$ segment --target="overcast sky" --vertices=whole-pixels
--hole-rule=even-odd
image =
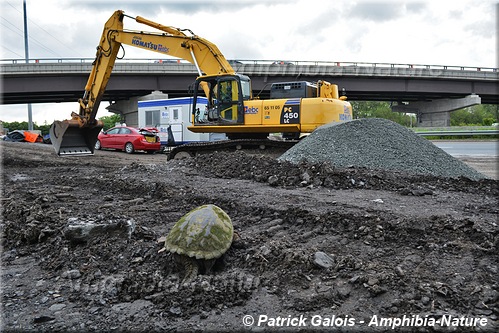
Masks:
[[[437,1],[351,1],[279,0],[275,1],[255,0],[248,1],[226,0],[210,1],[168,0],[121,1],[91,0],[80,1],[66,0],[27,0],[27,5],[30,58],[93,58],[105,22],[115,10],[121,9],[131,16],[141,16],[165,25],[188,29],[216,44],[227,59],[324,61],[446,65],[486,67],[497,67],[497,0]],[[23,18],[23,0],[1,0],[1,59],[24,59]],[[76,103],[52,104],[33,104],[33,118],[39,125],[67,118],[78,107]],[[10,106],[0,106],[0,121],[27,121],[26,105]],[[156,58],[161,55],[125,46],[126,58]],[[131,19],[125,19],[125,28],[152,31],[149,27],[139,25]],[[108,115],[104,107],[109,103],[102,103],[98,116]]]

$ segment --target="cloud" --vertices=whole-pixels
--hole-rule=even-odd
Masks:
[[[237,1],[231,0],[213,0],[209,1],[195,0],[147,0],[141,1],[137,0],[119,1],[107,0],[109,1],[96,0],[78,1],[70,0],[72,6],[86,9],[110,11],[121,9],[132,15],[146,16],[147,15],[151,16],[155,15],[160,11],[167,13],[194,14],[201,12],[216,13],[222,11],[233,11],[255,6],[259,4],[280,3],[284,3],[284,0],[275,1],[263,0],[241,0]]]
[[[361,0],[352,3],[344,0],[329,2],[311,0],[277,1],[253,0],[184,1],[176,0],[155,1],[151,0],[136,1],[89,0],[85,1],[65,0],[28,1],[30,40],[30,55],[34,58],[49,58],[64,57],[93,58],[99,40],[103,24],[116,9],[123,9],[128,14],[134,16],[139,15],[162,24],[191,29],[194,33],[215,43],[228,58],[278,60],[327,60],[391,62],[440,62],[436,57],[450,58],[442,53],[424,51],[434,46],[441,49],[440,45],[454,45],[461,48],[456,59],[465,51],[471,52],[462,38],[479,38],[494,43],[492,34],[495,30],[490,12],[490,1],[485,1],[459,1],[450,8],[446,3],[414,1],[402,2],[388,0],[377,1]],[[3,22],[2,53],[11,58],[20,58],[24,56],[24,45],[22,35],[22,4],[8,0],[2,3],[2,11],[9,22]],[[154,58],[158,56],[126,45],[126,57]],[[153,30],[127,18],[124,26],[128,29]],[[488,56],[483,54],[473,56],[474,60]],[[465,58],[458,63],[467,64]],[[488,66],[495,64],[494,59]]]
[[[381,3],[370,2],[366,3],[358,3],[351,7],[348,13],[347,13],[349,17],[354,18],[358,18],[376,22],[380,22],[387,21],[395,19],[404,13],[405,7],[404,3],[395,3],[391,2]]]
[[[496,66],[497,46],[495,37],[497,26],[495,14],[499,8],[496,0],[454,0],[451,7],[447,2],[411,0],[406,1],[386,0],[340,0],[334,1],[312,0],[244,0],[240,1],[228,0],[201,1],[197,0],[129,0],[47,0],[41,1],[27,0],[30,57],[34,59],[53,58],[93,58],[105,23],[115,10],[122,9],[130,16],[141,16],[161,24],[190,29],[195,33],[217,45],[226,58],[242,60],[268,60],[402,63],[492,67]],[[1,46],[2,58],[23,59],[24,52],[22,1],[4,0],[0,2],[1,16]],[[126,58],[159,58],[157,54],[125,45]],[[133,19],[126,18],[125,29],[153,31],[155,30],[136,23]],[[41,113],[42,105],[33,105],[37,115],[51,117],[50,109],[45,113]],[[40,123],[68,117],[66,110],[62,117],[35,119]],[[24,110],[18,114],[22,118],[26,116]],[[101,108],[99,116],[105,111]]]
[[[425,3],[421,2],[409,2],[411,3],[406,3],[405,5],[407,13],[420,13],[427,9],[427,5]]]
[[[465,18],[470,17],[470,19],[465,19],[465,23],[463,26],[464,30],[470,33],[474,37],[493,38],[497,33],[497,23],[499,19],[498,15],[499,13],[499,3],[494,4],[483,1],[482,2],[475,4],[475,6],[465,11],[464,16]],[[483,15],[480,13],[492,13],[492,15]]]

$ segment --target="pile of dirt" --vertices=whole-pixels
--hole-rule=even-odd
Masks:
[[[237,152],[202,155],[193,159],[166,161],[166,156],[98,151],[94,157],[58,158],[50,146],[16,143],[2,143],[4,163],[1,231],[2,261],[2,331],[127,331],[228,332],[248,330],[378,331],[393,330],[389,325],[368,324],[375,318],[442,318],[478,318],[486,320],[486,326],[398,326],[399,331],[471,331],[493,332],[499,329],[499,286],[497,276],[499,268],[498,181],[442,178],[431,176],[419,178],[403,173],[394,174],[363,168],[334,168],[327,164],[278,162],[274,159]],[[228,213],[241,240],[233,245],[216,265],[212,275],[200,275],[187,285],[181,284],[183,273],[169,253],[157,253],[164,245],[157,240],[166,235],[178,219],[193,208],[211,202]],[[258,326],[258,319],[269,318],[305,318],[306,327],[271,327],[267,321]],[[97,225],[92,232],[75,232],[79,226],[87,227],[92,224]],[[325,325],[334,317],[333,328]],[[353,319],[354,326],[341,325]]]
[[[412,195],[417,196],[432,195],[435,190],[441,190],[489,193],[494,193],[497,188],[497,181],[486,178],[472,180],[466,177],[449,178],[423,174],[416,174],[398,170],[371,169],[363,167],[335,167],[329,161],[317,163],[305,161],[294,163],[263,155],[248,154],[242,151],[236,151],[230,154],[230,158],[221,158],[225,153],[213,153],[200,155],[190,159],[176,162],[180,165],[194,169],[205,177],[214,177],[226,179],[245,179],[262,183],[266,183],[274,187],[290,187],[323,188],[339,190],[352,189],[387,190],[396,191],[402,195]],[[238,162],[234,164],[234,157]]]
[[[347,122],[327,124],[319,128],[281,156],[278,160],[296,163],[304,161],[315,163],[329,162],[334,166],[342,168],[349,167],[362,167],[372,169],[390,170],[444,177],[464,177],[475,180],[485,178],[485,176],[453,157],[412,131],[396,123],[386,119],[366,118]]]

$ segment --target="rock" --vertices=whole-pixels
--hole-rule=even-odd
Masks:
[[[88,311],[89,313],[94,314],[99,313],[97,312],[101,311],[101,308],[97,307],[91,307]]]
[[[356,275],[354,276],[347,281],[352,284],[353,284],[360,280],[360,276]]]
[[[135,229],[135,221],[132,219],[125,219],[106,221],[96,221],[91,219],[69,218],[66,226],[64,230],[64,235],[71,243],[84,243],[95,237],[102,236],[117,236],[125,238],[130,238]]]
[[[57,193],[54,195],[57,199],[61,199],[70,198],[74,195],[71,193]]]
[[[406,274],[405,273],[401,266],[396,266],[395,271],[398,276],[402,277]]]
[[[333,258],[327,254],[319,251],[314,254],[313,263],[319,267],[327,269],[333,267],[335,263],[334,258]]]
[[[113,201],[114,199],[115,198],[111,195],[104,195],[102,199],[104,200],[102,201]]]
[[[66,304],[60,303],[56,303],[58,304],[54,304],[48,308],[50,309],[48,310],[55,312],[59,311],[65,308],[66,306]]]
[[[176,306],[169,308],[169,312],[175,315],[181,315],[182,313],[182,309],[179,307],[174,307]]]
[[[337,287],[338,296],[339,295],[341,299],[345,299],[350,296],[352,289],[352,288],[350,285],[346,284],[342,285]]]
[[[102,273],[100,269],[97,269],[94,273],[94,275],[93,273],[94,278],[100,278],[102,275]]]
[[[271,220],[267,225],[267,227],[275,226],[277,225],[281,225],[283,223],[283,219],[279,218],[277,219]]]
[[[79,270],[77,269],[72,270],[66,271],[62,273],[61,277],[71,279],[77,279],[81,277],[81,274]]]
[[[273,175],[274,176],[270,176],[267,181],[270,186],[277,186],[279,181],[279,178],[277,176]]]
[[[301,176],[303,182],[308,183],[309,183],[311,178],[309,174],[306,172],[304,172]]]

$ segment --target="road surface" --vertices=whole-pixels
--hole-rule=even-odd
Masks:
[[[499,147],[498,141],[456,141],[432,141],[435,145],[455,157],[472,167],[483,174],[494,179],[499,179],[498,161],[499,157],[498,151]]]
[[[486,156],[490,157],[494,156],[498,157],[498,150],[499,148],[498,141],[432,141],[436,146],[442,149],[452,156]]]

